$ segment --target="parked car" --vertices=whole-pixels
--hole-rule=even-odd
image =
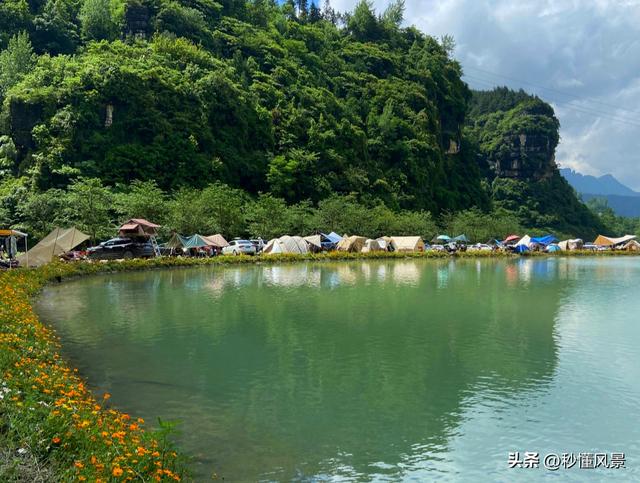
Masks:
[[[101,243],[97,246],[88,248],[87,253],[87,257],[91,259],[119,259],[142,258],[148,258],[154,255],[152,243],[145,241],[135,241],[129,238],[115,238]]]
[[[251,255],[256,255],[256,248],[252,242],[248,240],[232,240],[229,245],[223,248],[221,252],[225,255],[238,255],[242,254]]]
[[[257,238],[259,239],[253,239],[249,241],[255,246],[256,250],[256,254],[261,253],[266,245],[263,239],[261,238]]]

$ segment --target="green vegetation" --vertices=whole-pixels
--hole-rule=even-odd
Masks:
[[[605,229],[601,219],[591,214],[557,173],[553,160],[559,125],[551,107],[539,99],[503,88],[486,93],[472,93],[461,79],[461,67],[452,57],[454,42],[449,36],[438,40],[403,24],[403,0],[393,1],[380,15],[364,0],[350,13],[336,13],[328,4],[322,11],[304,1],[228,0],[6,0],[0,6],[0,225],[22,228],[38,239],[54,223],[74,223],[97,239],[110,235],[117,222],[130,216],[145,216],[183,233],[221,232],[228,236],[306,233],[320,229],[369,235],[409,232],[431,237],[439,227],[447,230],[455,214],[477,214],[483,220],[500,220],[477,236],[535,228],[588,238]]]

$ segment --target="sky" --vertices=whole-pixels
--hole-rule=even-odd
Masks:
[[[640,0],[405,0],[405,24],[413,25],[436,38],[448,33],[456,39],[455,57],[461,62],[466,80],[473,89],[489,89],[497,85],[504,85],[536,94],[553,105],[561,124],[561,140],[556,153],[556,162],[562,167],[568,167],[584,174],[596,175],[611,174],[634,190],[640,190]],[[358,0],[331,0],[331,6],[340,11],[350,11]],[[378,13],[385,9],[390,0],[373,0]]]

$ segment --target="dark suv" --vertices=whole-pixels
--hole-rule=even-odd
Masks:
[[[146,241],[137,241],[127,238],[115,238],[101,243],[97,246],[88,248],[87,253],[88,258],[93,259],[119,259],[142,258],[148,258],[153,256],[153,248],[150,242]]]

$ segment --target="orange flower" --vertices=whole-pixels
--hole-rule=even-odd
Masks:
[[[56,436],[57,437],[52,438],[52,442],[55,444],[59,444],[61,440],[60,438]]]
[[[115,466],[112,471],[112,475],[116,477],[118,477],[122,476],[123,472],[123,471],[119,466]]]
[[[104,393],[103,397],[103,401],[104,399],[105,401],[109,399],[112,396],[108,393]]]
[[[80,469],[84,468],[84,464],[83,463],[79,461],[75,461],[74,464],[75,467]]]

